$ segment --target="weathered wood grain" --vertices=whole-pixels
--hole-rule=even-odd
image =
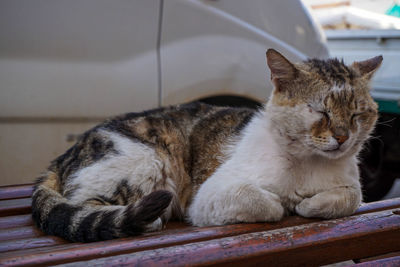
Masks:
[[[26,214],[31,212],[31,198],[23,198],[19,199],[0,200],[0,216],[8,216],[15,215]]]
[[[25,227],[20,227],[4,229],[0,230],[0,241],[11,240],[26,238],[36,237],[45,235],[44,234],[44,233],[35,227],[32,227],[29,226]]]
[[[32,217],[31,214],[27,214],[23,215],[16,215],[12,216],[0,217],[0,230],[2,229],[13,228],[23,226],[29,226],[33,225]]]
[[[103,242],[99,246],[98,243],[74,245],[76,244],[66,244],[62,246],[57,246],[57,252],[52,247],[46,250],[40,249],[41,251],[31,250],[36,247],[46,247],[45,243],[32,244],[29,246],[30,250],[26,250],[25,245],[25,241],[21,240],[18,244],[22,246],[17,254],[7,255],[11,257],[23,257],[29,254],[38,254],[29,258],[30,260],[43,263],[48,261],[51,254],[51,260],[63,262],[67,261],[71,258],[76,259],[89,259],[95,257],[97,252],[96,249],[101,250],[102,255],[107,256],[120,254],[166,246],[189,243],[242,234],[260,231],[264,231],[308,223],[318,221],[318,219],[309,219],[293,216],[285,218],[283,221],[276,223],[254,224],[243,224],[203,228],[194,228],[178,222],[172,222],[168,223],[166,231],[138,237]],[[32,238],[40,236],[42,233],[33,226],[30,232],[25,226],[19,230],[13,228],[11,232],[3,232],[11,244],[16,239],[25,238],[27,243]],[[364,205],[355,214],[360,214],[377,210],[392,208],[400,205],[400,199],[396,200],[387,200],[377,203]],[[52,246],[66,243],[62,241],[59,242],[55,240],[54,243],[46,243]],[[13,250],[19,250],[17,245],[13,245]],[[170,229],[182,229],[174,232]],[[2,236],[0,230],[0,238]]]
[[[40,236],[42,237],[30,238],[14,240],[0,241],[0,253],[4,253],[5,252],[19,250],[24,250],[32,248],[47,247],[62,244],[68,243],[69,242],[61,238],[53,236]]]
[[[180,229],[165,230],[157,233],[146,234],[138,237],[126,238],[100,242],[81,244],[73,243],[52,247],[48,249],[41,248],[25,250],[21,250],[9,253],[3,253],[0,260],[0,264],[14,262],[23,265],[46,264],[55,264],[69,262],[79,260],[86,260],[95,258],[100,256],[108,256],[159,248],[207,240],[253,232],[269,230],[287,226],[310,222],[312,220],[299,217],[288,217],[280,223],[241,224],[224,226],[208,227],[201,228],[188,226]],[[172,227],[177,228],[177,222]]]
[[[237,266],[317,266],[354,258],[360,258],[387,253],[400,250],[400,216],[391,210],[371,213],[339,219],[313,223],[269,231],[265,231],[188,244],[133,253],[81,262],[75,262],[68,266],[111,266],[115,265],[146,266],[201,266],[233,264]]]
[[[390,209],[400,208],[400,197],[398,198],[396,198],[384,200],[373,202],[367,203],[363,203],[359,209],[357,210],[355,214],[359,214],[368,213],[372,211],[377,212],[375,211],[380,211]]]
[[[2,186],[0,186],[0,200],[11,199],[24,198],[31,197],[33,189],[33,185],[31,184],[22,184],[22,185]]]
[[[314,260],[316,265],[349,259],[381,254],[399,250],[399,245],[395,240],[400,237],[400,216],[395,214],[392,210],[360,215],[334,220],[297,225],[289,219],[301,217],[288,217],[285,227],[293,223],[298,226],[282,228],[279,223],[274,227],[266,227],[267,224],[253,224],[233,225],[221,227],[197,228],[190,228],[182,230],[177,230],[134,238],[121,239],[87,244],[69,244],[52,247],[49,251],[44,248],[4,253],[0,260],[0,264],[26,265],[41,264],[56,264],[90,259],[118,254],[122,255],[106,258],[102,258],[90,263],[104,265],[120,264],[167,265],[178,266],[191,263],[195,265],[226,264],[234,260],[236,264],[259,264],[265,261],[272,265],[278,258],[277,265],[284,266],[292,264],[296,256],[302,258],[302,253],[314,255],[308,260]],[[243,227],[248,227],[249,233],[242,235]],[[312,258],[318,255],[325,260],[316,261]],[[376,245],[365,247],[367,243]],[[285,262],[287,258],[293,259],[289,262]],[[220,232],[220,239],[216,233]],[[130,253],[134,251],[142,252]]]
[[[192,248],[195,253],[198,244],[201,252],[207,251],[207,246],[202,245],[207,242],[219,245],[221,240],[232,239],[232,243],[217,248],[220,253],[231,253],[221,262],[209,262],[205,264],[230,264],[229,255],[236,255],[235,240],[247,235],[256,235],[248,240],[247,249],[252,248],[251,242],[255,242],[254,250],[260,249],[261,244],[257,243],[259,238],[259,233],[273,233],[298,227],[302,228],[317,223],[323,225],[332,221],[322,221],[318,219],[308,219],[295,216],[287,217],[283,221],[276,223],[242,224],[213,227],[196,228],[177,222],[169,222],[167,228],[163,231],[130,238],[126,238],[94,243],[70,243],[58,237],[46,236],[33,225],[30,212],[32,185],[22,185],[24,186],[0,187],[0,216],[6,216],[0,218],[0,264],[13,265],[47,265],[97,259],[98,264],[114,263],[114,259],[123,263],[131,264],[132,255],[149,255],[154,250],[163,253],[167,250],[175,248]],[[339,242],[346,247],[350,244],[351,255],[358,255],[350,258],[360,258],[365,257],[361,252],[353,251],[353,244],[357,244],[361,247],[366,247],[367,242],[379,243],[378,247],[370,246],[372,251],[366,250],[366,256],[372,256],[388,252],[386,245],[394,237],[398,238],[399,229],[391,230],[386,225],[382,225],[383,231],[377,229],[364,235],[334,241],[334,237],[329,237],[333,244],[317,242],[294,248],[293,254],[288,254],[292,247],[283,247],[281,252],[277,252],[279,257],[283,255],[290,257],[303,253],[308,255],[309,245],[314,257],[326,257],[325,253],[328,248],[334,251],[340,251],[341,247],[333,242]],[[387,216],[391,218],[399,211],[393,209],[400,208],[400,198],[388,200],[365,204],[357,210],[356,215],[339,220],[353,220],[362,216],[370,216],[378,211],[387,212],[390,208],[393,213]],[[249,259],[236,261],[234,257],[230,260],[241,265],[266,263],[263,261],[273,256],[265,255],[260,256],[251,254],[249,249]],[[336,254],[338,261],[344,260],[347,252]],[[314,233],[299,238],[304,241],[310,236],[316,235],[320,230],[316,229]],[[192,258],[189,253],[186,258],[191,263]],[[175,254],[177,261],[181,258],[180,254]],[[313,250],[322,249],[320,255]],[[144,260],[146,265],[154,262]],[[382,222],[384,218],[378,217],[378,221]],[[389,240],[379,242],[384,237]],[[272,243],[276,244],[278,239],[274,239]],[[206,253],[205,257],[214,257]],[[126,262],[124,256],[130,258]],[[329,258],[335,257],[328,253]],[[195,264],[197,258],[193,257]],[[282,266],[286,266],[284,260]],[[311,256],[310,260],[315,261]],[[160,264],[166,263],[163,260]],[[336,233],[337,238],[340,233]]]

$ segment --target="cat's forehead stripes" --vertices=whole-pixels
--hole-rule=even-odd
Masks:
[[[356,72],[344,64],[343,60],[339,61],[336,57],[335,59],[322,60],[316,59],[311,59],[305,62],[313,72],[317,73],[320,77],[322,79],[329,84],[336,85],[338,89],[345,84],[352,84],[353,80],[356,76]]]
[[[344,86],[340,89],[335,89],[338,87],[332,87],[330,91],[328,93],[325,99],[325,105],[330,99],[333,105],[334,102],[337,106],[337,108],[341,108],[345,106],[351,105],[354,102],[355,96],[354,90],[350,87],[346,87]]]
[[[351,92],[352,90],[351,86],[349,86],[346,84],[334,84],[332,85],[334,86],[330,87],[330,91],[335,93],[339,93],[344,91]]]
[[[336,108],[340,109],[345,107],[354,108],[355,108],[355,92],[353,87],[347,84],[337,85],[339,84],[334,84],[330,89],[326,98],[331,98],[336,104]]]

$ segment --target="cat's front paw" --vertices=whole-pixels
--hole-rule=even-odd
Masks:
[[[295,207],[295,209],[296,213],[304,217],[323,217],[321,213],[321,209],[320,205],[317,204],[319,203],[312,203],[314,202],[310,199],[312,198],[307,198],[303,200]]]
[[[345,187],[342,189],[338,189],[322,192],[317,194],[310,198],[307,198],[303,200],[295,207],[296,213],[304,217],[317,217],[324,218],[328,219],[341,217],[346,216],[353,214],[360,204],[361,200],[361,191],[358,189],[354,189]]]
[[[281,203],[280,197],[277,195],[266,190],[252,186],[246,188],[244,195],[249,196],[249,199],[245,198],[242,198],[242,205],[241,209],[238,209],[236,215],[235,219],[239,222],[275,222],[280,220],[284,217],[285,210]],[[242,188],[241,191],[244,191]]]
[[[264,222],[270,222],[279,221],[284,215],[285,211],[281,203],[278,195],[262,189],[252,184],[237,183],[223,189],[216,193],[210,194],[210,191],[197,195],[189,210],[189,216],[192,223],[197,226],[220,225],[247,222],[245,223]]]

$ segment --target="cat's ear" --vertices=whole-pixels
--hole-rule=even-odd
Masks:
[[[357,70],[361,75],[362,76],[368,78],[369,80],[382,63],[383,58],[381,55],[363,61],[355,62],[352,65],[353,68]]]
[[[292,79],[296,76],[298,71],[294,65],[287,59],[282,55],[280,53],[273,49],[268,49],[266,53],[267,61],[267,63],[270,69],[271,73],[271,80],[283,79],[287,80]]]

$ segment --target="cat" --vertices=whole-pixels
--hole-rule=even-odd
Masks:
[[[245,108],[218,107],[200,103],[185,104],[136,113],[130,113],[110,119],[83,134],[74,146],[51,163],[47,172],[37,179],[32,198],[32,217],[38,227],[48,234],[60,236],[71,241],[89,242],[136,235],[143,232],[160,230],[168,220],[186,220],[196,226],[220,225],[247,222],[266,222],[279,221],[283,216],[296,213],[305,217],[335,218],[350,215],[359,207],[362,197],[357,164],[357,155],[373,129],[377,118],[377,105],[370,96],[370,79],[382,62],[381,56],[347,65],[336,59],[321,60],[313,59],[298,63],[292,63],[277,51],[270,48],[267,52],[267,60],[274,89],[265,106],[257,111]]]

